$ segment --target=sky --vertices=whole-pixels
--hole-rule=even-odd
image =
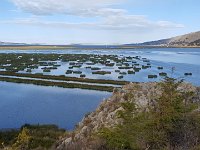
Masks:
[[[200,0],[0,0],[0,41],[7,42],[33,43],[50,44],[120,44],[137,43],[167,38],[192,32],[199,31],[200,29]]]

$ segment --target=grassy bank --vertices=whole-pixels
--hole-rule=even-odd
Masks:
[[[65,88],[76,88],[92,90],[104,91],[111,92],[113,91],[114,87],[110,86],[101,86],[95,85],[81,84],[73,83],[59,82],[55,82],[39,80],[23,79],[18,78],[4,77],[0,77],[0,81],[10,82],[15,83],[20,83],[31,84],[45,86],[53,86]]]
[[[35,78],[40,79],[48,79],[52,80],[67,81],[84,82],[89,83],[106,84],[120,85],[124,85],[130,83],[126,81],[109,80],[97,79],[80,78],[72,77],[60,76],[48,75],[32,74],[26,74],[11,72],[4,71],[0,71],[0,75],[12,76],[21,77]]]
[[[29,46],[27,45],[25,46],[0,46],[0,50],[45,50],[49,49],[47,50],[62,49],[73,49],[76,47],[70,46],[52,46],[46,45],[48,46],[43,45],[45,46],[41,45],[36,46],[38,45],[33,45]]]

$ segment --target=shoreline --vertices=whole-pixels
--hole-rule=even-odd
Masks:
[[[66,50],[64,49],[69,50],[69,49],[72,50],[93,50],[91,49],[100,50],[105,49],[109,50],[118,49],[136,49],[138,48],[143,49],[160,48],[200,48],[200,46],[168,46],[170,47],[164,46],[122,46],[112,46],[108,47],[104,46],[97,47],[99,46],[83,47],[85,46],[79,47],[67,45],[35,45],[4,45],[0,45],[0,50]]]
[[[122,86],[131,82],[126,81],[114,80],[98,79],[83,78],[71,77],[64,76],[46,75],[31,74],[19,73],[3,71],[0,71],[0,75],[5,76],[23,77],[24,77],[40,79],[56,80],[61,81],[71,81],[83,83],[87,83],[90,84],[88,83],[100,84],[104,85],[107,84],[116,85],[120,85]]]
[[[72,83],[60,82],[56,82],[40,80],[34,80],[28,79],[16,78],[4,77],[0,77],[0,81],[6,82],[17,83],[30,84],[34,85],[47,86],[57,87],[66,88],[70,88],[74,89],[76,88],[90,90],[95,90],[99,91],[112,92],[115,87],[110,86],[106,86],[92,85],[92,86],[88,84],[82,84]]]

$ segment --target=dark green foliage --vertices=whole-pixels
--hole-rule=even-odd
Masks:
[[[56,67],[44,67],[40,69],[47,70],[56,70],[58,68]]]
[[[70,62],[69,65],[75,65],[77,63],[73,62]]]
[[[158,67],[157,66],[158,70],[163,70],[163,67]]]
[[[85,74],[81,74],[80,76],[81,78],[85,78],[87,76]]]
[[[118,76],[118,79],[123,79],[125,77],[123,76]]]
[[[186,73],[183,75],[188,76],[192,76],[192,73]]]
[[[139,66],[141,64],[137,63],[135,64],[133,65],[135,66]]]
[[[133,68],[135,72],[138,72],[142,69],[140,68],[135,67]]]
[[[88,67],[84,67],[87,69],[91,69],[91,66],[86,66]]]
[[[167,73],[163,72],[159,73],[159,76],[167,76]]]
[[[70,67],[68,68],[71,69],[76,68],[80,68],[83,64],[90,65],[101,64],[105,66],[113,67],[116,61],[117,62],[127,64],[126,62],[128,62],[127,59],[132,59],[124,57],[123,56],[123,60],[116,55],[106,55],[86,54],[61,54],[63,55],[57,54],[28,54],[24,53],[16,54],[18,53],[13,53],[11,54],[0,54],[0,65],[1,69],[5,69],[6,71],[10,71],[15,72],[22,71],[28,68],[32,69],[36,69],[40,66],[53,67],[54,68],[62,66],[58,63],[61,62],[69,62]]]
[[[109,71],[95,71],[97,72],[92,72],[92,74],[97,74],[102,75],[111,74],[111,72]]]
[[[82,74],[82,71],[73,71],[73,74]]]
[[[72,68],[81,68],[83,66],[81,65],[73,65]]]
[[[60,137],[64,136],[66,133],[67,132],[63,129],[59,129],[57,126],[53,125],[32,125],[27,124],[23,126],[22,126],[20,130],[15,130],[0,132],[0,142],[4,144],[1,146],[8,147],[13,147],[13,150],[22,146],[20,144],[17,137],[21,134],[21,136],[23,131],[25,128],[27,132],[28,130],[28,135],[23,135],[23,137],[28,137],[27,149],[34,149],[38,148],[43,149],[48,149],[52,147]],[[0,146],[0,148],[4,148],[2,147]],[[22,140],[21,142],[23,142]]]
[[[150,66],[148,66],[142,65],[142,69],[147,69],[152,67]]]
[[[62,82],[46,81],[40,80],[28,79],[16,78],[4,77],[0,77],[0,81],[10,82],[15,83],[20,83],[31,84],[45,86],[55,86],[65,88],[76,88],[92,90],[104,91],[111,92],[113,91],[114,87],[110,86],[104,86],[96,85],[92,85],[92,86],[88,84],[70,83]],[[84,77],[83,79],[85,79]]]
[[[119,125],[113,128],[104,128],[99,132],[99,136],[106,140],[108,148],[113,149],[125,149],[140,150],[144,149],[155,150],[191,150],[200,148],[200,115],[198,111],[194,111],[199,107],[197,103],[193,102],[193,97],[195,96],[193,92],[183,92],[178,90],[178,88],[182,82],[171,78],[166,77],[164,82],[163,82],[158,85],[161,90],[161,94],[157,99],[156,96],[150,104],[144,108],[137,105],[137,104],[134,100],[134,93],[127,94],[127,102],[121,104],[124,110],[122,111],[118,111],[119,118],[123,119],[123,125]]]
[[[58,76],[52,75],[44,75],[40,73],[34,74],[28,74],[18,73],[10,72],[0,71],[0,75],[10,76],[23,77],[33,78],[42,79],[59,80],[65,81],[69,81],[84,82],[91,83],[108,84],[120,85],[124,85],[126,84],[130,82],[124,81],[109,80],[99,79],[93,79],[85,78],[85,79],[73,77]],[[73,70],[68,70],[67,69],[66,74],[72,74],[73,72]]]
[[[118,67],[123,65],[121,64],[118,63],[118,64],[115,65],[118,66]]]
[[[73,72],[73,70],[68,70],[67,69],[66,74],[72,74]]]
[[[130,70],[128,70],[128,74],[135,74],[135,72]]]
[[[149,63],[146,64],[149,66],[151,66],[151,64]]]
[[[122,75],[126,75],[128,73],[124,72],[121,72],[118,74]]]
[[[33,71],[31,69],[27,69],[27,71],[25,72],[31,73]]]
[[[24,127],[28,129],[31,137],[30,141],[29,146],[30,149],[34,149],[38,147],[41,147],[49,149],[59,138],[60,137],[64,135],[65,131],[66,130],[60,129],[55,125],[26,125],[21,128],[25,128]]]
[[[51,70],[49,69],[44,69],[43,72],[51,72]]]
[[[94,68],[91,68],[91,70],[101,70],[101,68],[96,67],[92,67]]]
[[[159,76],[155,75],[148,75],[148,78],[157,78]]]
[[[17,136],[18,136],[19,132],[20,131],[14,130],[9,130],[7,131],[0,131],[0,148],[4,148],[1,146],[5,145],[3,146],[10,145],[14,142],[14,141]]]
[[[116,63],[109,63],[105,64],[105,66],[113,67],[115,64]]]
[[[121,66],[123,67],[118,67],[118,69],[121,69],[119,70],[124,69],[132,69],[132,67],[126,66]]]

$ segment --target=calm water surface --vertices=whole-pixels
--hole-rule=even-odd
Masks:
[[[139,72],[134,75],[125,75],[123,79],[124,80],[135,82],[141,82],[158,81],[162,80],[161,76],[156,79],[148,79],[148,74],[159,74],[159,72],[165,72],[169,75],[176,78],[184,78],[186,82],[190,82],[196,85],[200,86],[200,48],[152,48],[150,49],[127,49],[105,50],[1,50],[0,53],[40,53],[49,54],[53,53],[58,54],[93,54],[108,55],[131,56],[139,56],[147,58],[151,61],[152,68],[147,69]],[[101,69],[113,72],[109,75],[94,75],[86,69],[84,69],[84,64],[83,67],[76,70],[79,70],[86,74],[87,78],[101,79],[105,79],[118,80],[118,74],[113,71],[118,68],[115,67],[105,67]],[[50,73],[43,73],[45,74],[60,75],[64,75],[69,65],[61,62],[61,67],[58,67],[58,69],[53,71]],[[190,73],[194,74],[191,76],[185,78],[184,73]],[[42,73],[42,69],[38,70],[33,70],[33,73]],[[157,70],[158,65],[164,67],[164,70]],[[172,67],[175,68],[173,75],[172,73]],[[70,76],[74,76],[79,77],[79,75],[67,75]],[[96,66],[99,67],[101,66]]]
[[[112,93],[94,91],[75,89],[66,89],[54,87],[46,87],[31,85],[19,84],[0,82],[0,128],[18,128],[25,123],[36,124],[36,123],[45,124],[56,124],[65,129],[73,129],[74,125],[80,121],[86,113],[94,110],[100,103],[103,99],[109,97]],[[159,74],[158,66],[163,66],[165,69],[160,71],[165,72],[174,77],[183,77],[186,81],[194,84],[200,86],[200,49],[182,48],[165,48],[157,49],[143,49],[121,50],[1,50],[0,53],[41,53],[48,54],[52,53],[65,54],[111,54],[129,56],[140,56],[151,60],[152,67],[151,69],[143,70],[135,75],[126,75],[123,80],[141,82],[156,81],[161,80],[161,78],[155,79],[148,79],[148,74]],[[114,71],[112,74],[103,76],[94,76],[87,74],[87,77],[91,78],[95,78],[118,79]],[[65,73],[68,64],[62,64],[60,68],[52,74],[61,74]],[[190,77],[184,77],[185,72],[191,72],[194,74]],[[175,67],[175,71],[172,75],[171,67]],[[105,70],[114,69],[116,68],[104,68]]]
[[[74,89],[68,89],[53,87],[47,87],[31,85],[0,82],[0,129],[14,128],[18,128],[22,125],[26,123],[33,124],[55,124],[62,128],[69,129],[73,129],[76,124],[83,118],[85,114],[92,111],[96,109],[96,108],[104,98],[110,97],[111,93],[88,90]]]

